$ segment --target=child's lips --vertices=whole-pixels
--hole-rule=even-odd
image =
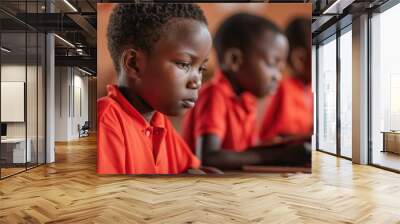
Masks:
[[[195,105],[195,103],[197,99],[195,98],[186,98],[188,99],[183,99],[182,102],[183,107],[188,108],[193,108]]]

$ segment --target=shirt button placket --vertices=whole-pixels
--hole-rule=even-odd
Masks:
[[[146,128],[145,131],[144,131],[146,136],[149,137],[151,136],[151,128]]]

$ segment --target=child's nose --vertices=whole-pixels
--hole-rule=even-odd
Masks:
[[[275,72],[273,76],[273,80],[276,81],[280,81],[282,77],[282,73],[278,70],[276,71]]]
[[[201,86],[201,79],[193,79],[189,80],[189,81],[187,85],[187,88],[192,89],[199,89]]]
[[[202,83],[202,79],[201,74],[193,74],[189,80],[188,85],[187,83],[187,88],[192,89],[198,89],[200,88]]]

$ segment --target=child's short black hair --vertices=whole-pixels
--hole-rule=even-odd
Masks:
[[[224,51],[232,47],[237,47],[245,53],[252,50],[254,42],[259,40],[261,34],[267,30],[274,32],[279,33],[281,32],[277,26],[272,22],[265,18],[259,16],[253,15],[246,13],[238,13],[226,19],[219,27],[214,37],[214,47],[216,50],[218,60],[222,63],[223,59]]]
[[[293,49],[298,48],[303,48],[307,49],[310,47],[311,41],[311,20],[306,18],[299,17],[291,21],[287,27],[285,31],[285,33],[289,42],[289,56]]]
[[[200,7],[194,4],[155,3],[149,3],[122,3],[115,6],[109,20],[108,31],[107,30],[108,47],[115,67],[118,73],[119,71],[119,60],[121,56],[123,47],[128,44],[133,45],[134,48],[143,50],[147,52],[151,52],[153,44],[159,39],[165,30],[163,30],[163,26],[170,20],[174,18],[186,18],[195,20],[203,23],[207,25],[206,19]]]

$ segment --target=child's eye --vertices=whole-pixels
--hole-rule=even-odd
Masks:
[[[266,65],[270,67],[276,66],[277,64],[277,63],[275,60],[274,62],[270,60],[268,61],[266,61]]]
[[[191,65],[189,63],[183,62],[175,62],[175,63],[177,66],[179,68],[185,71],[185,72],[189,72],[191,68]]]
[[[199,70],[200,73],[202,74],[207,71],[207,68],[205,67],[200,67]]]

